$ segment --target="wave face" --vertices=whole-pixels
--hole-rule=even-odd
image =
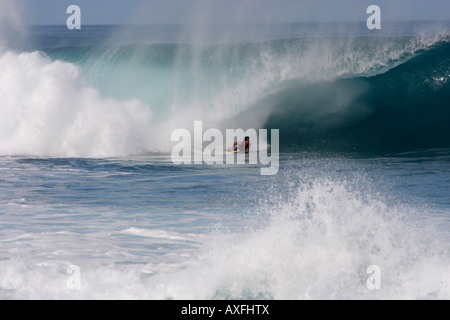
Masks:
[[[268,122],[268,127],[277,127],[281,129],[282,140],[292,148],[306,148],[337,151],[362,151],[371,153],[402,152],[420,149],[449,147],[450,140],[450,43],[438,43],[431,48],[420,53],[403,63],[382,74],[316,83],[306,87],[298,86],[281,90],[276,96],[280,107],[277,113],[272,114]]]
[[[195,43],[175,41],[151,43],[140,41],[112,44],[103,34],[110,29],[89,28],[80,40],[72,42],[65,40],[66,34],[57,28],[47,27],[41,31],[41,42],[34,46],[38,49],[21,52],[0,51],[0,113],[0,154],[75,157],[106,157],[171,152],[170,134],[179,127],[191,129],[195,120],[203,120],[204,127],[229,128],[261,128],[280,129],[281,150],[363,151],[372,152],[449,146],[448,107],[450,70],[448,32],[424,36],[419,35],[375,37],[360,34],[335,37],[325,35],[293,37],[289,30],[258,41]]]

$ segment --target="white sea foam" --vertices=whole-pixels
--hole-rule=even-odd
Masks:
[[[450,257],[422,231],[404,218],[412,212],[404,212],[405,208],[392,207],[375,197],[359,194],[349,190],[349,186],[331,181],[317,181],[299,188],[288,203],[270,209],[271,218],[267,226],[249,233],[229,235],[215,235],[209,239],[207,253],[201,257],[199,264],[170,277],[162,276],[160,280],[167,283],[161,291],[156,293],[156,297],[181,299],[238,298],[311,299],[416,299],[429,298],[448,299],[450,290]],[[381,290],[370,290],[367,286],[368,275],[367,268],[372,265],[379,266],[381,271]]]
[[[176,232],[172,232],[164,230],[150,229],[146,229],[140,228],[132,227],[128,229],[120,232],[123,234],[133,235],[137,236],[153,238],[158,238],[171,240],[178,241],[188,241],[194,236],[188,234],[184,235]]]
[[[289,201],[260,206],[262,220],[252,219],[252,228],[236,233],[212,233],[201,239],[201,250],[191,251],[159,261],[149,262],[145,265],[135,264],[94,266],[85,259],[80,266],[82,283],[79,291],[69,290],[65,284],[69,276],[65,270],[72,262],[54,260],[31,263],[23,259],[0,260],[0,291],[3,298],[94,298],[203,299],[228,298],[264,299],[450,299],[450,258],[445,248],[431,236],[428,230],[417,227],[413,220],[415,209],[401,205],[395,206],[374,195],[355,191],[355,186],[349,183],[328,179],[316,179],[302,185],[289,194]],[[123,234],[150,237],[161,237],[174,244],[184,240],[167,231],[152,231],[148,229],[131,228],[124,230]],[[381,272],[381,290],[372,290],[367,287],[368,267],[373,265],[378,266]],[[74,259],[81,253],[66,252],[61,255]]]

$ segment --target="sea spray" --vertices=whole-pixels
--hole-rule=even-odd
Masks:
[[[375,107],[366,101],[366,97],[384,96],[384,92],[365,84],[364,77],[369,80],[412,61],[420,54],[433,52],[449,38],[447,33],[428,35],[415,34],[405,37],[373,37],[344,36],[337,38],[304,36],[274,40],[199,44],[179,43],[142,43],[137,38],[133,44],[113,44],[100,40],[103,28],[84,28],[86,45],[82,40],[50,43],[37,52],[5,52],[1,54],[2,74],[2,121],[0,140],[0,154],[72,157],[105,157],[162,153],[169,154],[171,149],[170,135],[176,128],[188,128],[196,120],[202,120],[207,126],[223,130],[232,128],[281,129],[281,150],[308,148],[324,145],[326,149],[361,150],[364,146],[373,147],[368,141],[353,141],[365,136],[351,127],[343,134],[332,130],[357,123],[363,127],[378,106],[387,104],[380,100]],[[439,71],[432,73],[426,80],[444,93],[448,77],[445,62]],[[45,28],[34,31],[48,41]],[[440,141],[446,141],[445,135]]]
[[[220,233],[208,237],[205,253],[190,267],[167,276],[156,275],[155,282],[162,281],[166,284],[160,288],[156,298],[193,299],[415,299],[429,298],[448,299],[449,285],[449,257],[436,246],[430,245],[427,234],[412,223],[411,208],[393,206],[374,195],[356,192],[353,183],[364,183],[355,181],[344,183],[324,177],[314,179],[293,190],[287,203],[280,203],[275,206],[259,208],[269,213],[269,221],[261,221],[261,227],[254,226],[241,233],[225,234]],[[366,284],[371,275],[366,270],[375,265],[381,271],[380,290],[374,290]],[[436,272],[431,275],[423,271],[430,267]]]
[[[94,88],[85,85],[79,75],[78,68],[74,65],[58,61],[53,62],[39,52],[19,54],[8,52],[0,56],[0,90],[1,94],[0,103],[1,121],[0,132],[0,155],[70,156],[96,156],[127,155],[149,150],[147,138],[151,136],[151,126],[152,112],[137,100],[132,100],[123,102],[104,97]]]

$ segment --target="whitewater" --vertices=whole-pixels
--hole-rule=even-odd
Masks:
[[[450,299],[450,48],[448,24],[406,23],[386,28],[376,37],[364,30],[364,24],[330,25],[301,24],[231,30],[226,25],[210,32],[222,37],[193,38],[177,26],[86,26],[76,34],[61,26],[32,27],[1,33],[0,58],[0,299]],[[280,129],[280,172],[271,178],[259,175],[260,165],[174,165],[170,158],[172,131],[179,128],[190,128],[200,119],[206,127],[222,129]],[[376,265],[381,272],[381,289],[368,289],[368,267]],[[21,44],[10,41],[19,32]]]

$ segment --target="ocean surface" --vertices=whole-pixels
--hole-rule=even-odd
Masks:
[[[364,23],[215,26],[208,28],[189,28],[185,26],[82,26],[82,30],[69,30],[64,26],[36,26],[0,32],[0,299],[445,299],[450,299],[450,23],[444,22],[385,23],[382,30],[368,31]],[[173,164],[171,132],[182,127],[192,131],[194,121],[202,121],[204,129],[279,129],[280,163],[277,175],[261,176],[262,164]]]

